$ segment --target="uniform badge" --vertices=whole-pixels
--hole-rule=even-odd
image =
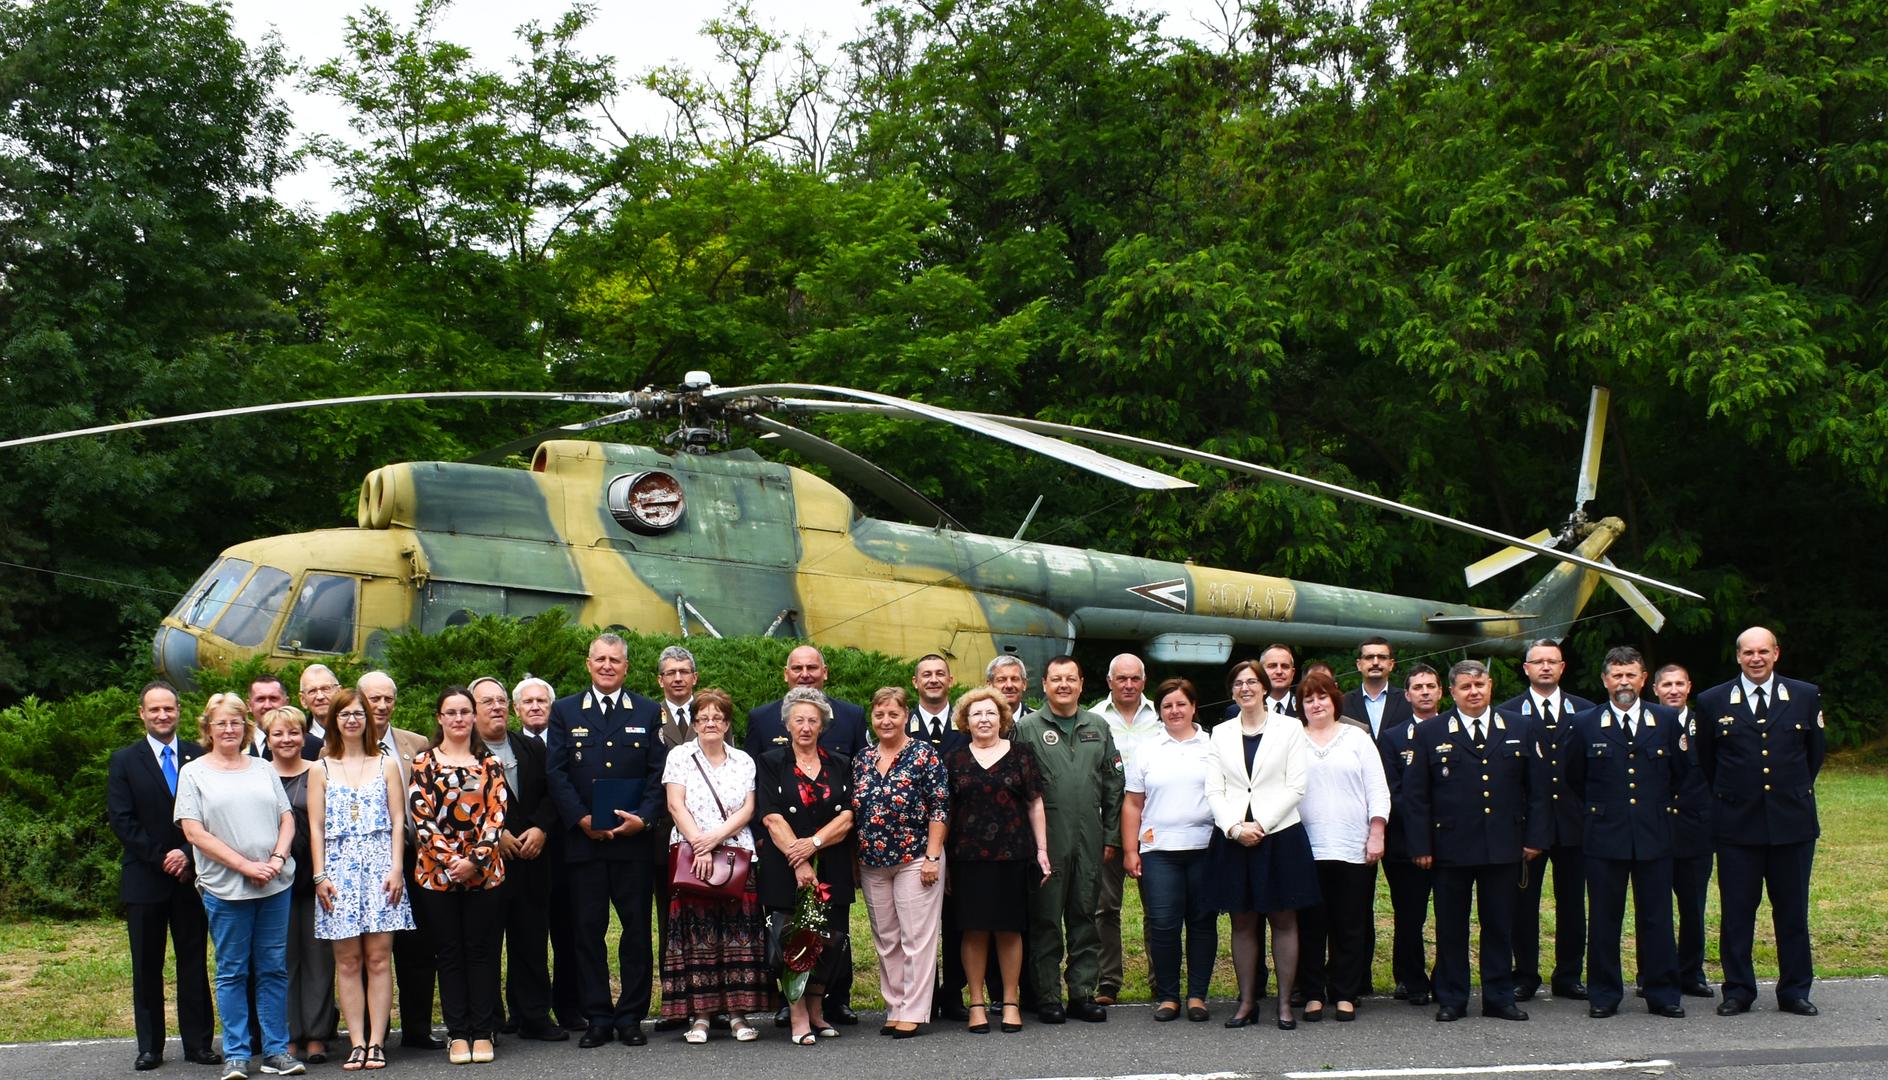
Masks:
[[[1448,766],[1444,765],[1440,770],[1440,774],[1443,778],[1447,778],[1450,774],[1450,770]]]
[[[1727,715],[1720,718],[1719,723],[1721,728],[1728,728],[1735,722],[1732,716]]]
[[[1532,715],[1532,699],[1531,696],[1522,702],[1521,715],[1526,716]]]
[[[1779,700],[1786,702],[1790,700],[1790,696],[1788,691],[1787,686],[1779,683],[1776,689],[1776,695]]]
[[[1447,753],[1452,752],[1454,748],[1452,743],[1441,743],[1435,748],[1437,753]]]
[[[1494,725],[1497,730],[1505,731],[1505,720],[1498,712],[1494,718]]]
[[[1449,722],[1448,730],[1451,735],[1456,734],[1460,731],[1458,720],[1452,717]]]
[[[626,726],[624,730],[626,734],[647,734],[647,729],[644,727],[632,727]]]
[[[593,698],[591,694],[587,692],[584,697],[582,704],[583,710],[589,710],[593,708]]]
[[[1603,715],[1600,721],[1600,727],[1604,729],[1612,727],[1612,715],[1609,710],[1607,714]]]
[[[1733,705],[1737,705],[1742,703],[1741,689],[1734,688],[1729,698],[1729,704]]]
[[[1534,745],[1534,752],[1537,758],[1540,757],[1544,757],[1542,750],[1541,744],[1537,739]]]
[[[590,734],[588,727],[573,727],[570,732],[571,738],[588,738]]]
[[[1681,751],[1688,751],[1688,739],[1685,734],[1681,734],[1678,741],[1678,744]]]
[[[1817,719],[1817,724],[1819,729],[1824,729],[1826,725],[1824,715],[1819,711]]]
[[[1414,750],[1403,750],[1402,755],[1406,768],[1413,763],[1414,755]]]
[[[1048,729],[1043,731],[1041,738],[1043,743],[1050,746],[1057,745],[1060,741],[1060,736],[1058,732],[1052,729]]]
[[[1124,765],[1118,754],[1114,760],[1113,765],[1117,772],[1124,772]]]
[[[1656,718],[1648,712],[1644,719],[1644,726],[1649,729],[1657,726]]]

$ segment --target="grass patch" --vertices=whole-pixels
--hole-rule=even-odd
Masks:
[[[127,1037],[133,1034],[127,941],[123,924],[115,920],[0,922],[0,1041]],[[1811,926],[1817,975],[1825,977],[1888,974],[1888,880],[1878,870],[1888,862],[1888,835],[1877,824],[1888,817],[1888,768],[1843,763],[1826,768],[1817,786],[1823,832],[1813,872]],[[882,1008],[866,910],[862,898],[851,911],[856,964],[854,1003],[861,1008]],[[1141,909],[1136,888],[1125,889],[1123,918],[1128,1000],[1146,1000],[1146,957],[1140,935]],[[1377,905],[1378,941],[1373,979],[1380,991],[1394,984],[1389,971],[1391,923],[1387,886],[1380,877]],[[1775,977],[1775,948],[1766,908],[1759,913],[1754,956],[1759,978]],[[1235,995],[1227,920],[1220,919],[1220,953],[1211,987],[1216,998]],[[1543,952],[1551,964],[1553,913],[1551,884],[1542,899]],[[1633,970],[1632,915],[1628,911],[1622,953],[1629,979]],[[1707,940],[1708,975],[1718,977],[1715,928]],[[166,995],[170,1032],[176,1033],[174,980]],[[1715,887],[1710,894],[1708,913],[1714,928],[1718,907]],[[1433,922],[1428,937],[1433,958]]]

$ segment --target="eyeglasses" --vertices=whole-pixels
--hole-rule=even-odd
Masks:
[[[365,719],[367,714],[363,709],[347,709],[336,714],[336,719],[345,719],[352,718]]]
[[[475,714],[475,710],[464,708],[448,708],[440,711],[439,716],[442,718],[455,718],[470,717]]]
[[[1255,678],[1243,678],[1235,681],[1231,684],[1233,689],[1252,688],[1258,688],[1262,685],[1261,681]]]
[[[483,708],[495,705],[505,705],[510,703],[508,697],[502,696],[490,696],[478,698],[475,703],[479,707]]]
[[[1564,666],[1564,660],[1547,658],[1542,658],[1525,661],[1525,666]]]
[[[1389,662],[1393,658],[1388,654],[1366,654],[1359,658],[1366,662]]]

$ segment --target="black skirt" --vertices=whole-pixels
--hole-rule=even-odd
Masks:
[[[1032,878],[1040,876],[1039,868],[1032,863],[1018,860],[989,861],[964,860],[949,863],[951,897],[959,926],[963,931],[1023,932],[1027,925],[1027,889]]]
[[[1217,911],[1235,913],[1270,913],[1307,907],[1322,901],[1312,849],[1302,824],[1295,824],[1268,836],[1252,848],[1226,838],[1222,830],[1215,829],[1210,847],[1215,887],[1214,905]]]

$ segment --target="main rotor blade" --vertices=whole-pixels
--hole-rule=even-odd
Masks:
[[[1534,551],[1509,546],[1464,568],[1466,582],[1471,588],[1535,557]],[[1538,545],[1554,535],[1548,530],[1544,529],[1525,539]]]
[[[812,433],[765,416],[751,415],[743,421],[776,437],[781,444],[809,459],[824,464],[845,476],[909,517],[916,524],[931,525],[942,522],[959,531],[968,531],[953,516],[896,476],[849,450]]]
[[[39,444],[86,436],[205,420],[355,404],[406,401],[462,400],[528,400],[622,404],[629,396],[616,392],[446,391],[362,395],[237,407],[117,423],[0,441],[0,449]]]
[[[1134,449],[1261,476],[1425,520],[1433,524],[1527,550],[1560,561],[1570,562],[1639,584],[1693,599],[1705,599],[1699,593],[1611,565],[1390,499],[1273,468],[1148,439],[1030,419],[979,413],[973,415],[1038,432]]]
[[[746,397],[764,397],[784,393],[816,393],[852,398],[873,405],[886,414],[927,419],[960,427],[1063,462],[1143,490],[1176,490],[1197,486],[1188,481],[1133,464],[1096,451],[1037,435],[1010,425],[1006,419],[956,411],[870,391],[813,384],[778,383],[726,388],[713,388],[702,392],[703,398],[713,400]],[[785,399],[779,405],[799,411],[823,411],[812,406],[837,403],[808,402],[803,399]]]
[[[1655,633],[1660,631],[1666,620],[1662,612],[1645,596],[1643,592],[1630,582],[1622,579],[1615,572],[1602,575],[1607,583]],[[1602,557],[1601,561],[1612,566],[1612,561],[1608,558]]]
[[[1609,392],[1606,387],[1594,386],[1591,393],[1589,411],[1575,500],[1576,512],[1596,496],[1601,453],[1607,419]]]

